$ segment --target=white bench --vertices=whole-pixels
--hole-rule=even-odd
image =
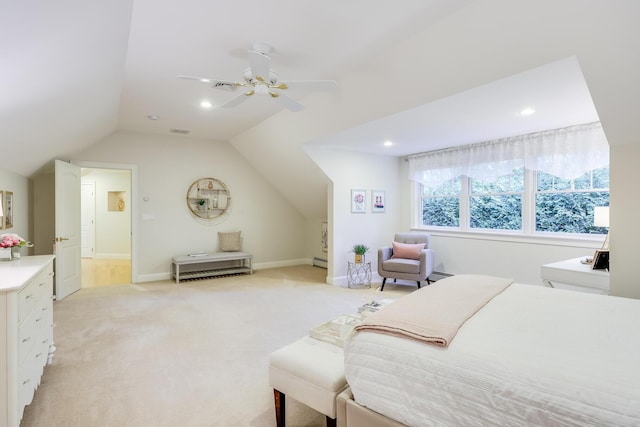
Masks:
[[[336,396],[348,387],[344,374],[344,355],[341,347],[322,341],[307,336],[271,353],[269,359],[269,382],[274,391],[274,398],[277,427],[285,427],[285,396],[289,396],[294,399],[325,415],[327,426],[336,426]]]
[[[200,278],[243,273],[252,274],[252,254],[245,252],[219,252],[211,254],[203,254],[176,256],[172,258],[171,273],[173,279],[174,277],[177,285],[181,279],[187,279]]]

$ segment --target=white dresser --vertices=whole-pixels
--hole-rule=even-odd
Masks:
[[[40,256],[28,256],[12,261],[0,261],[0,427],[19,427],[25,406],[31,403],[35,390],[39,386],[44,367],[53,356],[53,280],[53,254]]]

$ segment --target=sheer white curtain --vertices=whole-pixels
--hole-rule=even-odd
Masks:
[[[566,179],[574,179],[593,169],[609,166],[609,146],[600,122],[588,124],[512,137],[470,145],[408,156],[409,168],[409,179],[430,187],[434,187],[462,175],[485,181],[494,181],[501,176],[510,175],[514,169],[522,167],[547,173]]]

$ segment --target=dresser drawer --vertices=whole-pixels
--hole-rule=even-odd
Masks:
[[[49,265],[39,273],[25,286],[18,292],[18,323],[20,324],[28,314],[42,298],[49,298],[53,293],[53,274],[52,265]]]
[[[38,335],[38,328],[35,319],[34,313],[29,313],[29,314],[19,327],[18,330],[18,362],[21,366],[28,355],[33,353],[33,350],[37,343]]]
[[[36,304],[38,299],[39,293],[39,288],[34,280],[29,283],[29,284],[19,291],[18,296],[18,324],[22,323],[25,317],[32,311]]]

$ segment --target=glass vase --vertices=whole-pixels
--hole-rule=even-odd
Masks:
[[[10,261],[13,259],[12,254],[12,249],[10,248],[0,248],[0,261]]]
[[[11,246],[10,256],[11,260],[21,259],[21,247],[19,246],[13,246],[12,248]]]

